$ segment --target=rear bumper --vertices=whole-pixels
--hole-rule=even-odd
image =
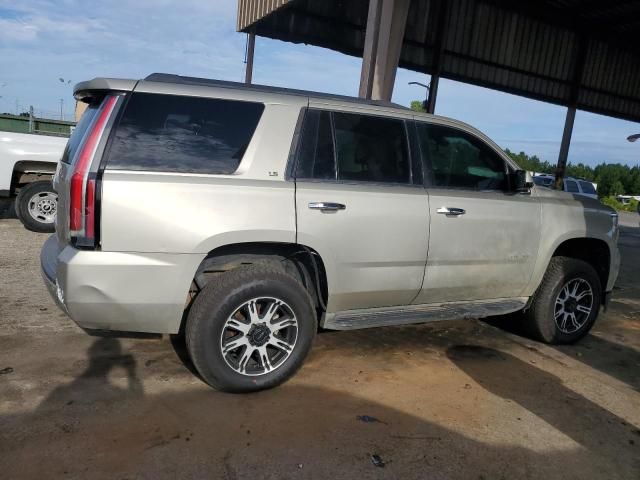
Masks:
[[[41,270],[44,281],[51,295],[61,309],[82,328],[89,329],[157,333],[178,333],[189,288],[195,272],[204,255],[155,254],[77,250],[69,245],[60,246],[56,235],[52,235],[45,243],[41,252]]]

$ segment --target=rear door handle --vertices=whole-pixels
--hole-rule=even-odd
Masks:
[[[347,208],[344,204],[332,202],[310,202],[307,208],[320,210],[325,211],[333,211],[344,210]]]
[[[464,209],[452,207],[440,207],[435,211],[439,214],[444,214],[448,216],[457,216],[465,214],[466,212]]]

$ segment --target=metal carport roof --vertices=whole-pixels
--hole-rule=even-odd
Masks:
[[[398,66],[429,74],[439,73],[442,77],[627,120],[640,121],[640,0],[634,0],[526,0],[517,2],[502,0],[411,0]],[[261,36],[324,47],[350,55],[363,56],[369,0],[239,0],[237,29]]]

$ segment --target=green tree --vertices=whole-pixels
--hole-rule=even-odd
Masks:
[[[612,184],[610,191],[611,195],[621,195],[625,194],[625,190],[624,186],[621,181],[617,180]]]
[[[423,102],[419,100],[415,100],[411,101],[410,106],[411,110],[418,112],[426,113],[426,111],[423,106]]]

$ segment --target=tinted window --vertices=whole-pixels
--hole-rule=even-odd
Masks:
[[[580,186],[584,194],[595,194],[597,193],[592,183],[584,181],[580,181]]]
[[[538,177],[533,177],[533,181],[535,185],[542,186],[548,186],[549,184],[550,183],[546,179]]]
[[[434,186],[452,188],[462,188],[478,190],[503,190],[507,188],[505,162],[496,152],[483,142],[475,137],[463,131],[450,127],[420,123],[417,128],[422,151],[430,165],[431,173],[431,180]]]
[[[136,93],[129,100],[122,118],[116,130],[108,161],[108,168],[119,169],[222,174],[233,173],[237,168],[256,128],[264,107],[262,104],[228,100]]]
[[[65,163],[72,163],[78,148],[85,134],[93,120],[99,108],[99,104],[92,104],[87,107],[78,123],[74,129],[68,141],[62,156],[61,161]]]
[[[411,179],[410,161],[406,135],[403,121],[394,119],[356,114],[333,112],[334,122],[338,180],[357,181],[365,181],[383,183],[410,183]]]
[[[305,114],[304,121],[301,133],[301,141],[298,153],[298,157],[296,173],[296,178],[301,179],[325,179],[323,180],[335,179],[335,165],[333,144],[330,119],[330,113],[325,111],[313,110],[308,110]]]
[[[575,193],[579,193],[579,191],[578,186],[576,182],[571,180],[566,180],[565,183],[566,191],[569,192]]]

